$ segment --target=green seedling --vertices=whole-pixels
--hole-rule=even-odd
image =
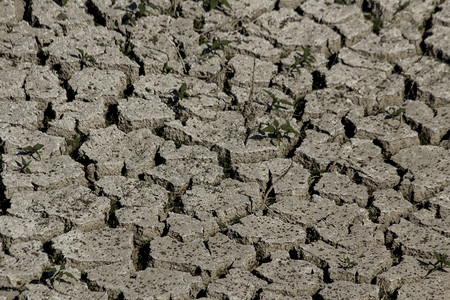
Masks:
[[[395,15],[405,9],[410,5],[410,1],[406,1],[405,3],[399,5],[394,14]]]
[[[79,56],[82,67],[87,66],[87,63],[90,62],[96,62],[95,58],[93,56],[89,55],[83,50],[79,48],[76,48],[76,49],[80,54]]]
[[[357,263],[353,261],[351,261],[349,257],[345,257],[345,259],[344,260],[340,260],[341,262],[342,263],[338,266],[341,268],[346,269],[344,270],[350,269],[357,265]]]
[[[305,47],[304,49],[303,47],[303,54],[298,55],[300,56],[295,56],[295,60],[294,64],[291,65],[290,68],[296,71],[301,76],[301,72],[300,68],[308,67],[309,69],[312,65],[312,63],[316,62],[316,58],[312,55],[309,47]]]
[[[405,108],[400,108],[396,109],[395,107],[389,107],[386,111],[389,115],[392,118],[399,117],[400,119],[400,123],[398,127],[398,128],[402,125],[403,115],[405,111]]]
[[[230,9],[233,9],[227,0],[206,0],[210,10],[213,10],[220,5],[221,7],[222,5]]]
[[[75,278],[74,277],[71,273],[63,271],[65,270],[65,265],[66,264],[62,263],[58,271],[56,268],[52,267],[48,268],[44,271],[43,278],[50,281],[50,287],[54,288],[54,282],[56,281],[61,282],[67,282],[61,277],[66,276],[71,278]]]
[[[211,49],[211,51],[221,50],[223,51],[225,50],[225,46],[230,44],[232,42],[228,40],[222,40],[219,38],[215,38],[213,41],[213,42],[210,49]]]
[[[39,151],[40,150],[45,146],[41,144],[37,144],[33,146],[28,146],[22,149],[27,152],[25,153],[27,154],[31,154],[32,157],[34,155],[32,154],[37,154],[39,158],[40,161],[41,159],[41,155]]]
[[[289,133],[293,133],[296,135],[300,135],[300,133],[295,130],[290,124],[288,120],[285,119],[286,124],[280,125],[278,121],[278,120],[275,119],[272,124],[262,129],[263,132],[270,133],[275,136],[276,136],[277,140],[277,145],[280,146],[281,138],[288,135]]]
[[[382,27],[383,27],[383,22],[380,17],[374,17],[370,15],[366,14],[368,15],[365,15],[365,19],[368,20],[369,20],[373,23],[372,30],[376,35],[379,35],[380,32]]]
[[[149,11],[147,7],[150,7],[151,9],[158,10],[159,8],[158,6],[147,0],[140,0],[139,4],[137,6],[137,12],[135,9],[136,7],[133,7],[132,10],[127,12],[126,14],[127,18],[126,17],[126,22],[131,24],[133,26],[137,25],[136,24],[137,19],[153,14]]]
[[[279,116],[279,112],[280,104],[286,104],[284,105],[294,106],[294,103],[292,103],[287,100],[279,99],[271,92],[267,90],[263,90],[272,98],[272,101],[271,108],[276,110],[275,111],[276,115]],[[281,108],[283,108],[282,106]]]
[[[163,72],[167,74],[169,73],[173,73],[174,71],[174,69],[170,67],[169,67],[168,63],[170,62],[168,61],[164,64],[163,68]]]
[[[190,94],[186,93],[187,87],[186,83],[183,83],[179,89],[177,90],[177,94],[180,101],[184,99],[182,98],[189,97],[189,95]]]
[[[445,271],[444,268],[444,266],[450,267],[450,262],[448,259],[447,261],[448,255],[446,254],[441,254],[435,251],[434,250],[434,255],[436,259],[436,262],[432,264],[430,263],[433,267],[427,274],[426,276],[427,276],[431,273],[438,270],[441,271]]]
[[[29,166],[31,162],[31,160],[27,162],[23,157],[21,157],[22,163],[20,165],[20,171],[23,173],[30,174],[32,173],[30,169],[29,170]]]
[[[61,2],[62,6],[66,6],[68,2],[68,0],[61,0]]]

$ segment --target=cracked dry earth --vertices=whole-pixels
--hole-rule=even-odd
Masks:
[[[245,300],[294,299],[450,299],[450,266],[434,270],[435,254],[450,254],[450,1],[348,0],[228,0],[232,10],[221,4],[212,11],[201,1],[153,0],[142,14],[130,0],[69,0],[65,6],[57,0],[1,0],[0,5],[0,123],[1,160],[0,263],[0,299],[232,299]],[[280,125],[288,121],[296,132],[281,136],[279,146],[275,136],[263,130],[277,119]],[[36,154],[23,148],[43,144]],[[271,96],[292,103],[273,104]],[[308,61],[307,48],[315,59]]]

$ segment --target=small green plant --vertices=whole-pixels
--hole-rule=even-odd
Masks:
[[[163,72],[166,74],[175,72],[174,71],[174,69],[168,66],[170,65],[168,65],[169,61],[168,60],[164,65],[163,68]]]
[[[29,170],[29,166],[31,162],[31,160],[27,162],[23,157],[21,157],[22,163],[21,161],[20,167],[20,171],[23,173],[30,174],[32,173],[30,169]]]
[[[230,44],[232,42],[228,40],[222,40],[218,37],[214,39],[210,49],[212,51],[220,50],[224,51],[225,50],[225,46]]]
[[[74,278],[74,277],[71,273],[63,271],[65,270],[65,265],[66,264],[62,263],[59,268],[59,270],[58,270],[54,267],[47,268],[44,272],[43,277],[44,280],[48,280],[50,283],[49,287],[54,288],[54,282],[56,281],[61,282],[66,282],[63,278],[63,276],[68,276],[66,277]]]
[[[267,90],[263,90],[271,97],[272,101],[271,108],[276,110],[275,111],[276,115],[279,116],[279,112],[280,104],[286,104],[284,105],[294,106],[294,103],[292,103],[287,100],[279,99],[271,92]],[[283,108],[282,106],[281,108]]]
[[[289,67],[293,70],[297,71],[298,74],[301,75],[301,71],[300,68],[308,67],[309,69],[312,65],[312,63],[316,62],[316,58],[312,55],[309,47],[305,47],[304,49],[303,47],[303,54],[298,55],[300,56],[295,56],[295,62]]]
[[[340,259],[340,263],[339,267],[345,269],[345,270],[350,269],[356,266],[357,264],[356,262],[352,261],[351,260],[349,257],[345,257],[342,261],[342,259]]]
[[[386,111],[389,115],[390,119],[391,118],[399,117],[400,119],[400,123],[398,127],[399,128],[402,124],[403,119],[403,115],[405,111],[405,108],[403,108],[389,107]]]
[[[394,14],[394,15],[400,12],[405,9],[410,5],[410,1],[407,1],[402,4],[399,4],[398,8],[397,8],[395,13]]]
[[[206,0],[206,4],[208,5],[209,9],[209,10],[213,10],[217,7],[222,5],[228,7],[226,8],[233,9],[227,0]]]
[[[135,10],[136,6],[133,10],[127,12],[126,15],[125,23],[128,23],[134,26],[136,25],[136,21],[140,18],[152,14],[147,8],[147,6],[155,10],[159,10],[158,6],[157,6],[148,0],[140,0],[139,4],[137,6],[137,10]]]
[[[85,66],[87,66],[88,62],[96,62],[95,58],[93,56],[89,55],[83,50],[79,48],[76,48],[76,49],[79,53],[79,57],[82,68]]]
[[[435,251],[434,250],[434,255],[436,259],[436,262],[432,264],[430,263],[433,267],[427,274],[426,276],[435,271],[445,271],[444,268],[444,266],[450,267],[450,262],[448,259],[447,261],[448,255],[446,254],[442,254]]]
[[[287,119],[285,119],[285,124],[280,125],[280,123],[275,119],[272,124],[262,129],[263,132],[270,133],[276,137],[277,141],[277,145],[280,146],[281,138],[288,135],[289,133],[293,133],[296,135],[300,135],[300,133],[298,132],[292,127]]]
[[[186,93],[187,87],[186,83],[183,83],[177,91],[177,94],[180,101],[184,99],[182,98],[189,97],[189,95],[190,94]]]
[[[61,2],[62,6],[66,6],[68,2],[68,0],[61,0]]]
[[[369,20],[373,23],[372,30],[376,35],[379,35],[380,32],[382,27],[383,27],[383,22],[380,17],[374,17],[368,14],[366,16],[365,14],[365,19],[368,20]]]
[[[22,149],[27,153],[25,154],[30,154],[33,158],[33,154],[37,154],[40,161],[41,159],[41,155],[39,151],[40,150],[45,146],[41,144],[37,144],[33,146],[28,146]]]
[[[346,4],[345,1],[341,0],[336,0],[334,1],[336,4],[345,5]]]

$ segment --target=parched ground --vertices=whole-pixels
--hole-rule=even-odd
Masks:
[[[162,0],[143,1],[115,0],[53,0],[0,0],[0,205],[0,299],[218,299],[255,300],[282,299],[450,299],[450,219],[450,0],[230,0],[226,1]]]

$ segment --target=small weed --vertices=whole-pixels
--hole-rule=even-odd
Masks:
[[[61,0],[61,2],[62,6],[66,6],[68,2],[68,0]]]
[[[29,170],[29,166],[31,162],[31,160],[27,162],[23,157],[21,157],[22,163],[18,165],[20,165],[20,171],[23,173],[30,174],[32,173],[30,169]]]
[[[194,19],[193,24],[194,31],[195,30],[201,30],[204,26],[204,24],[202,20],[200,19],[196,19],[198,18]]]
[[[147,6],[153,9],[157,10],[160,8],[148,0],[140,0],[140,2],[137,6],[137,10],[135,10],[136,6],[133,10],[127,12],[126,15],[124,22],[133,25],[131,26],[135,26],[136,24],[137,19],[144,17],[152,13],[147,9]]]
[[[218,37],[214,39],[210,49],[212,51],[220,50],[224,51],[225,50],[225,46],[230,44],[232,42],[228,40],[222,40]]]
[[[390,107],[386,109],[386,113],[390,114],[389,115],[389,118],[393,118],[398,117],[400,118],[400,123],[398,127],[398,128],[401,127],[403,119],[403,115],[405,111],[405,108],[402,108]]]
[[[200,46],[207,43],[208,41],[209,40],[205,37],[207,36],[201,35],[200,35],[198,43],[199,47]]]
[[[40,161],[41,159],[41,155],[39,151],[40,150],[45,146],[41,144],[37,144],[33,146],[28,146],[22,149],[27,152],[26,153],[26,154],[30,154],[33,158],[33,154],[37,154]]]
[[[444,265],[448,267],[450,267],[450,262],[448,259],[447,261],[448,255],[446,254],[442,254],[435,251],[434,250],[434,255],[436,259],[436,262],[432,264],[430,263],[428,263],[434,267],[425,275],[427,276],[433,272],[440,270],[438,271],[448,272],[444,270]]]
[[[394,14],[395,15],[405,9],[410,5],[410,1],[406,1],[405,3],[399,5]]]
[[[93,56],[89,55],[83,50],[79,48],[76,48],[80,55],[79,55],[81,66],[82,68],[86,66],[87,66],[88,62],[96,62],[95,58]]]
[[[292,103],[287,100],[278,99],[273,93],[267,90],[264,90],[272,99],[271,109],[275,109],[275,112],[277,116],[279,116],[279,112],[280,104],[286,104],[284,105],[294,106],[294,103]],[[283,108],[282,106],[281,108]]]
[[[342,5],[343,5],[347,4],[342,0],[335,0],[334,3]]]
[[[164,64],[163,69],[163,73],[167,74],[169,73],[173,73],[174,71],[174,69],[168,66],[169,61],[168,61]]]
[[[308,67],[309,69],[312,65],[312,63],[316,62],[316,61],[315,57],[311,54],[310,49],[309,47],[305,47],[304,49],[303,47],[303,54],[298,55],[300,56],[295,56],[295,63],[290,66],[291,70],[295,70],[301,76],[301,72],[300,68]]]
[[[345,270],[350,269],[356,266],[357,264],[356,262],[352,261],[351,261],[349,257],[345,257],[345,259],[340,259],[340,261],[339,268],[343,268]]]
[[[74,159],[76,158],[78,150],[81,146],[83,142],[80,134],[76,134],[71,138],[67,138],[66,141],[67,149],[69,156],[73,158]]]
[[[190,94],[186,93],[187,87],[186,83],[183,83],[177,91],[177,94],[180,101],[184,99],[185,97],[189,97],[189,95]]]
[[[45,282],[49,282],[48,286],[52,288],[54,288],[54,282],[56,281],[61,282],[67,282],[61,277],[66,276],[71,278],[75,278],[74,277],[71,273],[63,271],[65,270],[65,265],[66,264],[62,263],[59,268],[59,271],[55,268],[51,267],[50,268],[46,268],[42,276],[43,280],[45,280]]]
[[[370,15],[366,15],[365,18],[365,19],[369,20],[373,23],[372,30],[376,35],[379,35],[380,32],[382,27],[383,27],[383,22],[380,17],[374,17]]]
[[[209,8],[209,10],[213,10],[217,7],[222,5],[230,9],[232,9],[231,5],[229,4],[227,0],[206,0],[206,4]]]
[[[286,118],[285,121],[286,123],[282,125],[279,124],[278,120],[275,119],[272,124],[262,129],[263,132],[270,133],[275,136],[276,136],[277,140],[277,145],[280,146],[281,138],[288,135],[289,133],[293,133],[296,135],[300,135],[300,133],[295,130],[290,124],[288,120]]]

